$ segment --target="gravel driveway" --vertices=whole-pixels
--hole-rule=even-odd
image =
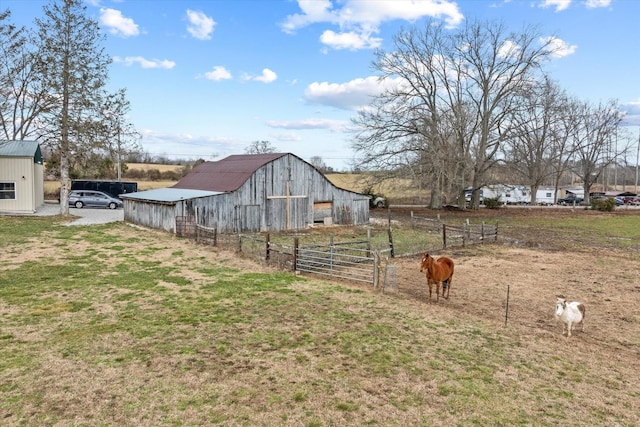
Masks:
[[[65,224],[69,226],[76,225],[83,225],[102,224],[111,222],[124,221],[124,213],[123,209],[118,209],[82,208],[80,209],[71,207],[69,210],[70,215],[78,217],[75,221]],[[39,207],[34,215],[39,216],[43,216],[58,215],[60,212],[60,206],[57,204],[46,203]]]

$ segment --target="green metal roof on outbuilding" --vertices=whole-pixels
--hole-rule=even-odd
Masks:
[[[34,163],[43,164],[43,159],[39,143],[36,141],[17,141],[0,141],[0,157],[34,157]]]

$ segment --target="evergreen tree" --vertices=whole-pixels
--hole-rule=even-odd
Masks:
[[[59,157],[61,189],[60,200],[61,213],[67,215],[69,211],[67,200],[70,187],[70,164],[76,154],[92,151],[102,129],[102,96],[108,75],[108,66],[111,60],[102,47],[105,37],[101,32],[97,22],[87,16],[86,7],[81,0],[54,0],[44,7],[44,19],[35,19],[38,30],[39,57],[38,66],[42,81],[50,93],[56,100],[55,107],[44,117],[47,127],[44,141]]]

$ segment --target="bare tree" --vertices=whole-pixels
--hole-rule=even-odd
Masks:
[[[323,173],[325,173],[327,169],[327,167],[321,156],[312,156],[310,159],[310,164]]]
[[[69,211],[67,200],[70,184],[70,163],[77,153],[93,151],[94,139],[100,132],[101,103],[100,98],[107,79],[110,58],[105,54],[102,45],[104,37],[95,21],[87,16],[86,7],[81,0],[53,0],[50,4],[44,7],[44,19],[35,19],[38,28],[39,60],[38,67],[45,87],[56,100],[55,108],[46,116],[47,130],[44,141],[59,155],[61,189],[60,200],[61,213],[67,215]]]
[[[554,165],[562,164],[567,152],[568,129],[563,124],[563,120],[568,108],[568,99],[564,92],[546,76],[540,81],[535,81],[525,87],[519,98],[519,106],[513,110],[511,118],[512,125],[508,135],[508,139],[505,149],[509,167],[514,171],[520,182],[528,184],[531,188],[531,203],[535,205],[538,188],[543,184],[550,181],[555,175]]]
[[[251,143],[245,150],[245,154],[258,154],[275,153],[276,149],[269,141],[263,140],[258,140]]]
[[[513,106],[513,98],[538,70],[541,63],[551,52],[549,42],[542,42],[534,28],[526,28],[520,33],[508,33],[503,25],[489,22],[468,23],[460,30],[448,32],[440,25],[427,23],[422,31],[415,30],[401,31],[394,39],[394,52],[377,51],[374,66],[381,74],[381,81],[387,89],[373,100],[369,108],[360,112],[354,122],[360,130],[354,139],[353,149],[362,155],[361,163],[367,167],[375,166],[393,169],[408,161],[423,165],[419,169],[429,176],[431,191],[430,207],[440,207],[442,190],[453,181],[459,205],[463,206],[465,183],[470,181],[473,189],[473,207],[479,206],[479,189],[484,185],[487,172],[496,162],[510,124],[507,118]]]
[[[0,12],[0,126],[1,132],[0,139],[13,140],[22,140],[37,137],[38,130],[38,119],[51,108],[53,99],[49,95],[41,81],[36,74],[35,60],[37,56],[27,31],[10,23],[11,11]]]
[[[138,152],[142,149],[139,143],[140,135],[129,121],[127,116],[130,111],[130,104],[126,97],[126,89],[122,88],[112,94],[108,94],[104,102],[103,112],[104,118],[104,149],[108,152],[110,157],[116,166],[117,179],[121,181],[122,171],[122,159],[132,152]]]
[[[576,104],[578,107],[575,114],[572,118],[574,124],[572,138],[574,146],[574,158],[572,164],[572,171],[582,180],[585,198],[588,204],[591,186],[595,183],[608,165],[615,161],[615,157],[608,156],[608,151],[612,138],[616,133],[624,115],[620,110],[615,100],[595,105],[588,102],[580,102]]]
[[[551,41],[542,42],[536,27],[525,27],[521,33],[509,33],[502,24],[469,23],[458,37],[458,54],[462,62],[466,64],[465,73],[469,81],[466,87],[466,97],[476,115],[476,123],[471,150],[471,156],[473,160],[472,180],[472,206],[476,208],[479,204],[479,189],[484,185],[486,172],[497,162],[497,155],[512,125],[508,119],[517,99],[517,95],[539,70],[542,62],[552,54]]]

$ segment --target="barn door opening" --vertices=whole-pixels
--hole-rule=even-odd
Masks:
[[[326,201],[324,202],[314,202],[313,207],[313,220],[314,224],[325,224],[329,225],[332,221],[332,213],[333,203],[330,201]]]

